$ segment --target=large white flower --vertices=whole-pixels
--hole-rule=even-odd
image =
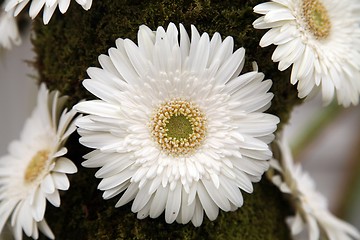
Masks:
[[[115,207],[120,207],[134,199],[131,210],[138,213],[138,218],[157,218],[165,209],[165,218],[167,223],[177,222],[186,224],[191,220],[196,227],[202,224],[204,210],[210,220],[216,219],[219,210],[232,211],[243,205],[243,198],[240,189],[250,193],[254,190],[251,181],[259,181],[263,173],[268,167],[268,160],[272,154],[267,145],[273,137],[279,118],[262,112],[269,107],[273,94],[267,92],[272,84],[271,80],[262,81],[265,75],[256,70],[239,76],[243,66],[245,50],[242,48],[233,53],[233,39],[229,36],[222,42],[220,34],[215,33],[211,40],[206,32],[201,37],[194,26],[192,26],[191,42],[184,27],[180,24],[180,41],[178,37],[178,30],[174,24],[169,24],[166,31],[160,26],[155,33],[145,26],[141,26],[138,35],[138,46],[129,39],[116,39],[116,48],[109,49],[109,56],[102,55],[98,58],[102,68],[88,68],[89,79],[84,80],[83,84],[88,90],[101,99],[79,103],[75,107],[78,111],[90,114],[76,121],[81,143],[95,150],[84,157],[88,160],[82,164],[87,167],[102,167],[95,176],[103,179],[97,188],[104,191],[103,198],[109,199],[125,191]]]
[[[8,0],[5,9],[7,11],[14,11],[14,16],[17,16],[24,8],[27,4],[31,1],[29,12],[29,16],[33,19],[38,15],[43,7],[43,20],[44,24],[48,24],[53,14],[58,6],[61,13],[64,14],[68,10],[71,0]],[[83,9],[88,10],[90,9],[92,4],[92,0],[76,0],[77,3],[83,7]]]
[[[253,10],[257,13],[265,15],[257,19],[253,24],[256,29],[270,29],[261,39],[260,46],[265,47],[271,44],[278,45],[272,56],[272,60],[279,63],[278,68],[282,71],[292,65],[291,80],[292,85],[298,83],[298,96],[302,98],[321,90],[324,104],[328,104],[336,94],[338,102],[346,106],[358,104],[360,91],[360,38],[359,1],[349,0],[274,0],[257,5]]]
[[[15,239],[22,239],[22,229],[27,236],[37,239],[39,235],[38,228],[49,238],[55,238],[44,218],[47,200],[57,208],[60,204],[59,190],[67,190],[69,187],[69,181],[66,174],[77,172],[76,166],[67,158],[63,156],[67,151],[64,144],[71,133],[75,131],[76,127],[72,120],[77,111],[68,111],[63,107],[67,97],[59,97],[59,91],[54,91],[50,92],[46,89],[45,85],[41,85],[38,95],[37,101],[37,105],[31,116],[26,122],[19,140],[13,141],[9,146],[9,154],[0,158],[0,231],[2,233],[5,223],[10,222]]]
[[[20,45],[21,41],[21,39],[19,33],[18,26],[15,18],[11,12],[8,13],[4,11],[3,7],[0,7],[0,52],[2,48],[3,48],[8,50],[12,48],[13,45]]]
[[[295,236],[301,233],[306,227],[308,231],[309,240],[317,240],[325,238],[331,240],[343,240],[360,239],[360,234],[356,228],[332,215],[329,211],[326,198],[317,191],[313,180],[308,173],[303,171],[300,164],[295,164],[292,157],[290,149],[287,143],[282,139],[277,142],[280,152],[279,160],[273,159],[271,161],[271,165],[277,172],[272,178],[273,183],[278,186],[280,190],[286,194],[290,195],[290,199],[295,211],[295,216],[287,218],[287,222],[293,235]]]

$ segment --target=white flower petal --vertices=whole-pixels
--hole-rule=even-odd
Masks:
[[[35,198],[34,200],[36,204],[36,206],[32,208],[33,210],[33,214],[34,220],[38,222],[42,220],[44,217],[46,206],[46,200],[44,195],[42,191],[38,190],[37,190],[35,194]]]
[[[126,191],[125,191],[123,195],[120,199],[116,204],[115,207],[119,207],[124,205],[131,201],[136,195],[138,191],[138,187],[137,184],[133,183],[131,184],[130,184]]]
[[[50,239],[55,239],[55,237],[53,233],[45,220],[41,221],[38,224],[38,228]]]
[[[141,51],[137,45],[135,43],[128,39],[125,39],[124,42],[124,47],[127,54],[130,60],[132,65],[137,73],[140,77],[143,77],[148,74],[149,68],[148,64],[143,56]]]
[[[58,207],[60,206],[60,198],[59,191],[55,190],[57,191],[54,191],[54,192],[50,194],[46,194],[46,197],[47,199],[53,206]]]
[[[165,219],[167,223],[171,223],[174,222],[177,217],[178,213],[179,214],[181,203],[181,192],[182,188],[180,184],[177,184],[176,188],[172,191],[170,190],[168,194],[167,199],[165,210]]]
[[[220,68],[215,76],[217,80],[218,84],[226,84],[231,78],[239,69],[241,70],[244,63],[245,50],[244,48],[240,48],[229,58],[226,60],[224,64]]]
[[[53,181],[53,179],[49,173],[44,179],[42,185],[41,183],[41,188],[44,193],[49,194],[53,193],[55,190],[55,185]]]
[[[241,193],[238,187],[231,183],[231,180],[226,179],[225,177],[221,176],[221,186],[224,190],[224,195],[228,198],[230,202],[236,206],[235,210],[237,207],[241,207],[243,204],[243,198]],[[233,209],[230,210],[233,211]]]
[[[198,196],[202,206],[203,206],[205,212],[209,219],[213,221],[214,220],[217,218],[219,211],[218,207],[217,206],[212,199],[208,194],[206,190],[201,182],[200,181],[197,185],[197,190]]]
[[[216,189],[212,182],[209,181],[204,179],[202,182],[204,185],[208,193],[211,198],[216,204],[216,205],[224,211],[230,211],[230,204],[228,200],[224,195],[220,194],[219,195],[218,189]]]
[[[50,20],[56,9],[56,5],[52,5],[51,7],[46,7],[44,8],[43,17],[43,22],[46,26],[48,24]]]
[[[62,157],[57,160],[56,165],[52,171],[54,172],[65,173],[72,174],[77,172],[77,168],[75,164],[70,160],[68,158]]]
[[[45,4],[46,0],[33,0],[30,6],[29,13],[29,15],[31,18],[35,18]]]
[[[113,48],[109,49],[109,55],[114,65],[126,82],[135,83],[139,82],[139,76],[136,72],[130,61],[129,57],[127,55],[124,45],[124,40],[120,39],[118,39],[116,43],[117,43],[118,48]]]
[[[139,190],[138,194],[136,196],[132,205],[131,211],[136,212],[138,212],[145,207],[145,206],[150,199],[152,195],[151,195],[148,193],[149,191],[150,184],[148,184],[143,187],[143,188]]]
[[[202,205],[200,202],[200,201],[197,197],[194,203],[195,205],[194,217],[193,215],[193,218],[191,220],[193,224],[196,227],[198,227],[202,224],[203,220],[203,215],[204,213]]]
[[[159,217],[164,210],[165,209],[169,191],[168,192],[168,187],[163,187],[160,185],[156,192],[153,200],[151,205],[150,212],[150,216],[151,218],[155,218]]]
[[[68,189],[70,185],[68,178],[66,175],[66,174],[55,172],[52,175],[54,183],[56,188],[60,190],[68,190]]]
[[[297,213],[294,218],[293,220],[292,218],[292,223],[290,223],[291,228],[291,232],[294,236],[295,235],[299,234],[302,230],[304,226],[303,225],[303,220],[301,218],[300,214]]]
[[[114,187],[121,184],[126,181],[130,179],[134,173],[133,171],[125,171],[124,174],[120,175],[122,176],[120,177],[116,175],[111,177],[105,178],[101,181],[98,187],[98,189],[102,190],[106,190]]]
[[[32,218],[31,214],[29,211],[29,207],[30,207],[27,202],[24,202],[24,203],[20,205],[18,215],[18,224],[21,225],[22,228],[27,236],[31,236],[32,235],[33,225],[35,223]]]
[[[70,3],[71,0],[60,0],[59,3],[59,9],[62,14],[63,14],[68,10]]]
[[[264,21],[267,22],[276,22],[281,21],[294,20],[295,18],[293,14],[287,9],[279,9],[281,10],[276,9],[275,11],[269,11],[265,16]]]
[[[130,183],[130,181],[126,181],[121,184],[107,190],[103,193],[103,197],[104,199],[108,199],[112,198],[117,195],[126,190]]]
[[[92,100],[94,101],[81,102],[74,106],[74,108],[78,111],[82,112],[85,110],[89,113],[99,116],[108,117],[112,117],[114,118],[118,117],[119,109],[120,108],[112,106],[111,104],[96,100]]]
[[[189,196],[183,187],[181,197],[182,197],[181,202],[181,207],[179,215],[181,216],[181,220],[180,223],[185,224],[187,223],[193,218],[196,204],[196,201],[192,201],[192,203],[190,204],[188,204],[188,198]]]
[[[270,11],[277,10],[279,10],[280,6],[277,3],[273,2],[267,2],[259,4],[253,8],[254,12],[260,14],[266,14]]]

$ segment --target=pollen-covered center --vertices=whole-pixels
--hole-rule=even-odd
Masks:
[[[31,183],[35,181],[41,174],[45,168],[47,164],[47,161],[49,156],[49,152],[45,150],[40,150],[42,151],[38,151],[33,157],[27,167],[25,172],[24,179],[26,183]]]
[[[204,114],[196,105],[191,102],[178,99],[170,101],[163,104],[155,111],[150,124],[151,132],[155,140],[163,151],[168,154],[174,156],[184,156],[193,153],[202,143],[206,134],[206,119]]]
[[[326,8],[321,1],[322,0],[303,0],[302,5],[303,12],[303,16],[307,25],[308,28],[314,36],[318,39],[324,39],[328,37],[330,33],[331,28],[331,24],[327,9]]]

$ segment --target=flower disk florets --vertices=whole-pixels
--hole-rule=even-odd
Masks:
[[[304,0],[302,3],[302,13],[306,23],[309,30],[314,36],[315,38],[320,39],[325,39],[329,36],[331,29],[331,24],[329,16],[326,8],[322,2],[318,0]]]
[[[47,164],[47,161],[49,157],[49,152],[45,150],[40,150],[42,151],[38,151],[31,160],[27,167],[25,171],[24,178],[25,183],[30,184],[37,180],[41,174],[44,170]]]
[[[173,156],[185,156],[192,153],[200,146],[206,135],[206,118],[200,109],[194,104],[192,102],[176,99],[162,104],[157,110],[151,120],[150,124],[151,132],[156,141],[159,145],[162,151]]]

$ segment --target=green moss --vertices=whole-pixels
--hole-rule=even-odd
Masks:
[[[287,122],[292,107],[301,102],[296,97],[297,91],[289,82],[289,71],[279,72],[276,65],[270,60],[274,47],[262,49],[258,44],[265,31],[253,29],[252,23],[258,16],[251,10],[261,0],[179,0],[151,0],[147,1],[135,0],[103,0],[93,2],[92,8],[87,12],[73,2],[65,16],[56,12],[48,25],[44,27],[41,17],[37,19],[34,25],[35,37],[33,43],[37,57],[33,64],[39,71],[39,82],[45,82],[50,89],[58,89],[63,93],[71,96],[71,105],[84,98],[93,98],[81,85],[82,80],[87,78],[86,69],[91,66],[99,66],[97,59],[100,54],[106,54],[108,49],[115,45],[116,38],[128,38],[135,41],[138,28],[142,23],[155,30],[159,26],[167,26],[168,22],[181,23],[189,30],[192,23],[201,32],[207,31],[211,36],[214,32],[220,32],[223,37],[233,36],[236,49],[243,46],[246,50],[246,63],[244,71],[251,71],[251,61],[257,61],[261,71],[274,82],[272,89],[275,95],[270,112],[279,116],[282,124]],[[245,194],[244,206],[235,212],[229,213],[221,212],[219,218],[212,222],[205,220],[201,227],[196,228],[191,225],[165,224],[164,216],[154,219],[136,220],[136,214],[131,213],[129,205],[117,209],[113,208],[117,199],[103,200],[100,192],[95,189],[99,181],[94,178],[94,171],[80,167],[81,157],[85,151],[77,142],[77,136],[74,136],[69,145],[71,156],[79,166],[79,173],[71,177],[72,187],[62,197],[62,204],[60,208],[49,207],[46,218],[58,239],[245,239],[249,240],[264,239],[289,239],[288,232],[284,221],[288,208],[277,189],[265,180],[255,185],[255,192],[250,195]]]

